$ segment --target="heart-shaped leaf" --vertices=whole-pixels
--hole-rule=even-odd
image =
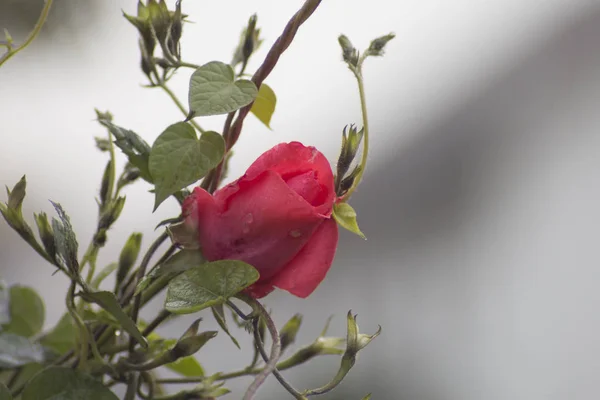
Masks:
[[[190,80],[189,97],[189,105],[190,113],[187,120],[199,116],[204,116],[225,114],[239,109],[251,103],[256,97],[258,93],[257,87],[252,81],[246,80],[240,80],[234,81],[234,72],[230,65],[216,61],[212,61],[198,68],[192,75]]]
[[[12,286],[9,292],[10,298],[9,302],[10,316],[10,323],[3,326],[3,331],[13,333],[20,336],[30,337],[40,332],[43,327],[45,316],[45,309],[43,301],[33,288],[22,286]]]
[[[273,114],[275,110],[277,100],[274,91],[267,85],[263,83],[260,87],[256,98],[254,102],[250,111],[265,125],[271,130],[270,123]]]
[[[258,280],[259,274],[255,268],[241,261],[233,260],[223,260],[203,264],[187,271],[170,281],[165,302],[165,308],[172,313],[185,314],[196,312],[208,307],[223,303],[228,299]]]
[[[2,333],[0,336],[0,369],[5,368],[12,368],[19,367],[32,362],[44,362],[44,353],[42,347],[33,343],[27,338],[10,333]]]
[[[202,134],[199,141],[193,127],[183,121],[170,126],[156,139],[150,152],[149,169],[155,184],[155,210],[167,197],[181,189],[197,181],[222,160],[225,150],[225,144],[221,135],[213,131],[209,131]]]
[[[206,262],[201,252],[197,250],[181,250],[169,258],[163,263],[158,265],[149,272],[140,282],[136,288],[135,294],[137,295],[149,285],[152,280],[167,274],[174,276],[189,269],[200,265]]]
[[[88,375],[80,371],[74,369],[59,367],[50,367],[33,377],[25,389],[22,394],[22,400],[73,400],[77,399],[96,400],[118,400],[118,397],[107,388],[99,381]]]

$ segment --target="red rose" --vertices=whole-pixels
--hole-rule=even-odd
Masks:
[[[241,260],[255,267],[260,273],[260,279],[246,291],[256,298],[264,297],[277,287],[303,298],[309,296],[324,278],[332,263],[335,254],[338,238],[337,224],[331,217],[335,197],[333,173],[326,157],[313,147],[306,147],[297,141],[278,145],[259,157],[241,178],[217,191],[212,195],[201,188],[196,188],[183,204],[183,213],[186,223],[197,231],[199,243],[205,258],[210,261],[225,259]]]

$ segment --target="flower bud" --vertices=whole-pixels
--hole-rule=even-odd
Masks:
[[[366,51],[368,55],[373,56],[383,56],[386,44],[395,37],[395,34],[391,33],[390,34],[374,39],[370,44],[369,48]]]
[[[42,243],[43,244],[47,254],[49,255],[51,259],[55,259],[56,249],[54,234],[51,226],[49,222],[46,214],[42,212],[43,213],[38,214],[34,214],[34,217]]]
[[[248,21],[248,25],[243,30],[240,37],[240,41],[234,53],[233,59],[230,65],[235,68],[240,62],[245,66],[251,56],[258,48],[262,42],[260,38],[260,29],[256,27],[257,21],[257,15],[253,14]]]
[[[375,334],[371,335],[360,334],[356,320],[356,315],[352,315],[351,311],[349,311],[347,317],[347,329],[346,350],[343,355],[338,373],[336,375],[331,381],[321,388],[310,390],[304,393],[307,397],[325,393],[333,389],[341,383],[350,370],[354,365],[356,360],[356,356],[358,352],[369,344],[373,339],[379,335],[381,331],[381,326]]]
[[[127,276],[129,272],[134,265],[138,257],[141,245],[142,237],[142,233],[133,233],[128,239],[120,254],[117,271],[116,278],[117,284],[121,284],[121,283]]]
[[[102,213],[99,220],[98,225],[98,230],[105,230],[111,227],[113,223],[117,220],[121,213],[125,203],[125,197],[118,197],[117,199],[113,199],[107,204],[105,209]]]
[[[21,212],[22,204],[26,194],[26,178],[24,175],[17,184],[13,187],[12,191],[6,188],[8,196],[8,202],[7,204],[8,208],[16,211],[20,214]]]
[[[283,327],[280,331],[281,352],[285,351],[286,348],[294,342],[297,334],[300,328],[302,321],[302,314],[295,314]]]
[[[6,204],[0,203],[0,213],[11,227],[26,241],[35,247],[39,245],[34,237],[32,230],[23,218],[22,211],[22,205],[26,192],[26,178],[24,175],[11,191],[7,186],[6,188],[8,199]]]
[[[358,62],[358,52],[355,48],[350,41],[347,36],[343,35],[338,36],[338,41],[342,49],[343,60],[351,66],[357,67]]]
[[[171,19],[171,25],[168,39],[167,43],[167,47],[170,53],[178,59],[180,59],[180,40],[182,35],[183,23],[183,19],[184,17],[181,11],[181,0],[176,1],[176,8],[174,12],[170,13]]]
[[[315,357],[321,355],[338,355],[343,354],[344,350],[340,348],[345,342],[345,338],[328,337],[326,336],[331,318],[329,318],[323,330],[318,338],[314,342],[307,346],[303,347],[298,350],[291,356],[287,359],[279,363],[276,367],[280,370],[285,370],[306,362]]]
[[[96,145],[99,150],[103,152],[106,152],[110,150],[110,143],[108,139],[97,137],[93,138],[95,139]]]
[[[105,168],[102,179],[101,183],[100,194],[99,192],[100,198],[100,203],[103,207],[109,199],[111,190],[112,190],[111,186],[111,178],[114,172],[114,165],[113,160],[109,160]]]
[[[136,181],[141,175],[140,169],[136,167],[132,164],[128,162],[125,167],[123,172],[119,178],[117,185],[117,191],[130,184]]]

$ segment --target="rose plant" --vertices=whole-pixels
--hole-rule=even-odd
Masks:
[[[44,304],[34,290],[25,286],[0,284],[0,399],[117,399],[112,387],[122,387],[123,399],[214,399],[228,394],[227,381],[242,376],[255,376],[242,399],[254,399],[260,386],[272,374],[296,400],[326,393],[338,386],[354,365],[357,353],[380,333],[369,335],[359,333],[355,315],[347,314],[347,338],[326,338],[326,329],[316,341],[282,360],[280,355],[292,345],[302,322],[297,314],[279,330],[260,300],[278,288],[305,299],[321,284],[333,262],[338,242],[338,225],[364,237],[357,224],[356,213],[348,202],[362,178],[367,162],[369,135],[362,71],[365,58],[382,55],[393,34],[376,38],[361,55],[344,35],[338,37],[344,61],[357,80],[362,110],[362,129],[352,125],[343,129],[341,151],[334,170],[321,151],[297,141],[277,145],[260,156],[241,177],[220,188],[232,150],[242,131],[244,119],[251,113],[268,126],[276,104],[275,93],[264,82],[305,21],[319,7],[320,0],[307,0],[291,19],[250,80],[245,73],[250,58],[262,42],[256,15],[250,17],[230,64],[213,61],[200,66],[183,60],[180,42],[186,17],[179,0],[170,10],[164,0],[140,1],[136,14],[124,16],[138,30],[142,71],[151,87],[164,91],[181,110],[186,120],[169,125],[151,146],[137,133],[116,125],[110,113],[96,111],[97,121],[107,130],[107,137],[96,138],[97,147],[109,155],[98,196],[99,211],[96,230],[85,252],[80,257],[79,242],[63,206],[52,202],[57,216],[49,220],[45,213],[33,215],[38,238],[21,211],[26,192],[25,176],[8,192],[7,202],[0,204],[2,217],[37,253],[72,282],[65,296],[66,312],[54,328],[44,332]],[[142,234],[133,232],[112,264],[98,270],[96,261],[125,205],[124,189],[141,178],[153,186],[156,207],[172,196],[181,206],[181,214],[159,224],[161,232],[140,259]],[[200,332],[200,317],[178,338],[161,338],[154,330],[178,315],[210,311],[224,333],[240,347],[228,325],[225,309],[229,309],[237,325],[253,333],[254,353],[251,363],[239,371],[208,373],[194,355],[219,332]],[[342,355],[339,370],[330,381],[318,389],[297,390],[281,372],[326,354]],[[173,73],[191,69],[187,109],[167,85]],[[47,0],[39,23],[25,43],[17,47],[9,36],[2,44],[6,52],[0,59],[0,65],[36,38],[53,2]],[[150,321],[139,318],[140,309],[165,290],[165,307]],[[222,132],[205,131],[198,122],[199,116],[226,115]],[[117,175],[115,159],[117,147],[129,160],[124,169]],[[181,376],[167,380],[159,375],[164,367]],[[114,273],[116,284],[108,291],[102,280]],[[171,389],[185,383],[193,386],[180,391]],[[165,243],[168,248],[156,258]]]

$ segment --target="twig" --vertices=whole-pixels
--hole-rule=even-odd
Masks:
[[[9,50],[0,57],[0,66],[12,57],[25,48],[30,45],[40,32],[47,19],[53,0],[46,0],[44,7],[36,24],[34,28],[27,38],[24,43],[17,47],[13,49],[10,44],[7,46]]]
[[[137,272],[136,280],[136,284],[144,277],[147,267],[152,257],[158,248],[162,245],[165,240],[169,237],[166,231],[160,235],[150,247],[144,257]],[[134,297],[134,303],[130,315],[134,323],[137,323],[138,316],[142,298],[142,293],[140,293]],[[135,338],[131,337],[129,344],[129,348],[130,352],[133,352],[136,342]]]

